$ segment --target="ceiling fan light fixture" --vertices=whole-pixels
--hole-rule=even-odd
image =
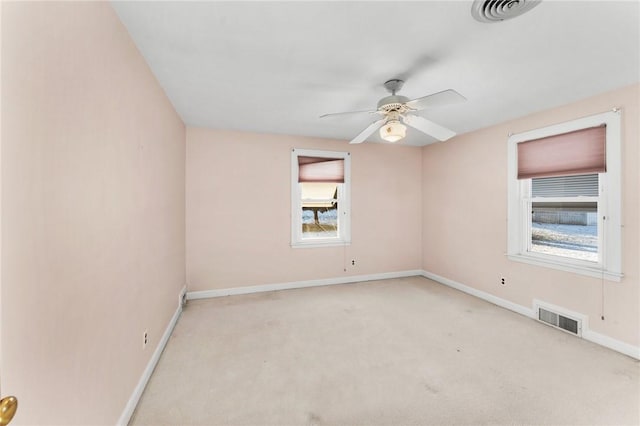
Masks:
[[[385,125],[381,127],[379,132],[382,139],[389,142],[396,142],[402,139],[406,136],[406,126],[401,123],[397,120],[389,120]]]

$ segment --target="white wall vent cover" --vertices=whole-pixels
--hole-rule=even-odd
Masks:
[[[472,5],[471,14],[478,22],[489,23],[498,22],[520,16],[538,5],[543,0],[475,0]]]
[[[580,314],[570,312],[558,307],[541,302],[535,301],[534,305],[536,314],[536,319],[544,323],[572,334],[581,337],[582,335],[583,323],[586,317]]]

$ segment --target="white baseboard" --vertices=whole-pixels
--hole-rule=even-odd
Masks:
[[[248,294],[254,293],[302,288],[353,283],[367,281],[379,280],[423,275],[423,270],[409,270],[403,271],[383,273],[332,278],[271,284],[252,286],[187,292],[187,300],[222,297],[224,296]]]
[[[126,426],[129,422],[148,382],[170,337],[177,322],[182,312],[182,296],[186,291],[186,285],[179,294],[179,301],[178,306],[159,342],[141,377],[117,423],[118,426]]]
[[[587,340],[600,345],[616,351],[638,360],[640,360],[640,347],[635,346],[612,338],[589,329],[583,330],[582,337]]]
[[[427,271],[422,271],[422,276],[429,279],[471,295],[472,295],[496,305],[510,310],[536,320],[536,311],[515,303],[496,296],[468,286]],[[588,321],[583,322],[582,338],[626,355],[636,359],[640,360],[640,347],[635,346],[596,332],[588,328]]]
[[[531,318],[537,318],[534,310],[504,299],[498,297],[489,293],[470,287],[449,279],[427,271],[423,271],[422,276],[429,279],[440,283],[466,293],[487,301],[498,306],[505,308]]]

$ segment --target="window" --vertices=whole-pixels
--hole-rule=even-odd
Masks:
[[[291,244],[295,247],[314,247],[321,246],[342,245],[350,243],[350,153],[340,152],[294,149],[292,153],[292,180],[291,184],[292,202],[292,221]]]
[[[620,112],[613,111],[510,136],[508,143],[508,257],[513,260],[619,281],[621,277],[621,167]]]
[[[599,246],[598,237],[601,226],[598,219],[599,189],[599,174],[594,174],[584,175],[538,178],[531,178],[531,210],[530,229],[527,234],[529,244],[528,251],[536,253],[541,253],[573,259],[580,259],[592,262],[599,262],[602,256]]]

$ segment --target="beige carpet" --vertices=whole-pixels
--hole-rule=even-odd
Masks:
[[[136,425],[186,424],[217,425],[352,425],[539,424],[602,425],[639,424],[639,362],[630,358],[420,277],[237,296],[188,302],[131,422]]]

